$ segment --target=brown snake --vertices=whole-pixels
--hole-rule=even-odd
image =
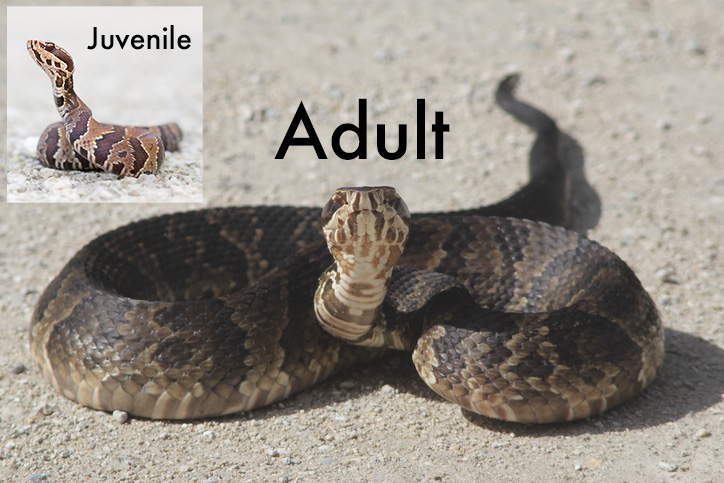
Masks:
[[[611,252],[582,235],[544,222],[567,224],[566,195],[568,184],[559,159],[558,130],[550,117],[512,97],[516,77],[506,78],[499,87],[498,103],[539,132],[531,157],[532,181],[517,193],[497,205],[455,212],[412,214],[392,187],[339,188],[323,209],[267,206],[211,209],[162,216],[133,223],[98,237],[76,254],[40,297],[31,324],[31,347],[45,377],[67,397],[92,408],[125,411],[142,417],[179,419],[215,416],[253,409],[281,400],[353,364],[377,357],[387,348],[410,350],[420,377],[437,393],[462,407],[493,418],[526,422],[559,422],[588,417],[623,402],[643,390],[653,380],[663,361],[663,329],[655,305],[629,267]],[[509,214],[543,221],[488,216]]]
[[[55,104],[63,121],[49,125],[41,134],[38,144],[38,157],[43,164],[56,169],[99,170],[125,176],[137,177],[143,174],[155,174],[165,160],[165,151],[176,151],[182,138],[182,130],[174,123],[152,126],[125,126],[101,123],[92,118],[92,110],[75,94],[73,78],[75,68],[73,60],[67,51],[51,42],[28,40],[27,48],[32,58],[51,79]]]

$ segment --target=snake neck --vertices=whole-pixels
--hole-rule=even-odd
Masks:
[[[335,263],[335,268],[329,270],[321,278],[315,298],[315,305],[318,318],[323,327],[334,336],[353,343],[360,343],[368,338],[375,320],[379,317],[381,306],[385,296],[390,273],[373,273],[368,264],[352,263]]]
[[[73,77],[72,75],[66,79],[58,78],[53,79],[53,92],[54,102],[59,114],[66,123],[69,117],[80,110],[87,111],[89,118],[91,114],[90,109],[77,95],[74,90]]]
[[[70,85],[60,91],[54,91],[54,98],[58,112],[63,120],[63,125],[66,139],[77,153],[89,162],[94,167],[107,170],[97,158],[98,142],[91,133],[99,133],[103,126],[92,117],[92,111],[75,93],[72,87],[72,78],[68,78]]]
[[[387,323],[382,309],[392,270],[380,274],[371,270],[369,264],[357,264],[344,267],[337,264],[322,275],[315,296],[315,313],[318,321],[323,329],[335,337],[352,344],[371,347],[381,347],[405,350],[410,350],[408,338],[395,331],[388,330]]]

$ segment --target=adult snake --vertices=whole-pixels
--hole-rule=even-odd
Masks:
[[[462,211],[411,215],[394,188],[339,188],[324,209],[268,206],[211,209],[167,215],[136,222],[97,237],[75,255],[40,297],[31,324],[31,349],[46,379],[67,397],[91,408],[126,411],[142,417],[178,419],[208,417],[254,409],[285,398],[349,366],[378,357],[387,348],[410,350],[419,375],[435,392],[469,410],[494,418],[525,422],[561,422],[595,415],[638,394],[653,380],[663,361],[663,330],[656,307],[630,268],[610,251],[582,235],[553,224],[570,225],[567,195],[570,188],[560,157],[559,132],[552,118],[513,97],[517,76],[502,81],[495,96],[502,107],[538,132],[531,154],[531,181],[517,193],[496,205]]]

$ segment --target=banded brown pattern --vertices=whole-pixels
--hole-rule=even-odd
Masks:
[[[165,159],[165,151],[176,151],[184,134],[176,123],[153,126],[125,126],[98,122],[92,116],[92,111],[75,93],[73,78],[75,67],[73,60],[68,52],[52,42],[30,40],[26,43],[28,51],[35,62],[51,78],[55,105],[63,121],[49,125],[40,136],[38,144],[38,157],[43,164],[56,169],[99,170],[123,176],[137,177],[143,174],[156,174]]]

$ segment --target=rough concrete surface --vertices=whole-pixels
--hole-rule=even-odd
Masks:
[[[207,205],[280,204],[321,205],[339,185],[386,184],[396,186],[414,212],[469,207],[498,200],[526,182],[526,156],[533,135],[495,107],[492,94],[498,80],[508,71],[522,72],[520,96],[547,110],[584,149],[586,175],[602,200],[602,218],[590,235],[627,260],[657,302],[666,326],[666,361],[660,375],[646,393],[598,417],[567,424],[531,426],[464,417],[458,408],[434,395],[418,377],[407,354],[397,354],[346,372],[279,404],[235,416],[183,423],[122,418],[84,408],[63,398],[44,381],[27,348],[29,318],[41,291],[82,244],[113,227],[154,214],[199,207],[195,205],[125,204],[6,204],[0,213],[0,480],[27,482],[124,481],[273,482],[300,481],[665,481],[724,481],[724,136],[724,4],[721,0],[679,1],[610,0],[606,2],[508,1],[375,1],[291,2],[213,2],[204,7],[204,193]],[[426,99],[428,124],[439,110],[452,128],[445,138],[444,159],[435,160],[432,134],[427,137],[425,159],[417,160],[413,148],[399,161],[387,161],[376,154],[374,124],[384,123],[392,140],[400,123],[407,123],[413,147],[417,98]],[[360,98],[368,99],[368,160],[343,161],[333,156],[330,139],[336,125],[357,120]],[[294,147],[282,161],[273,158],[300,101],[304,102],[329,158],[318,160],[311,148]]]

